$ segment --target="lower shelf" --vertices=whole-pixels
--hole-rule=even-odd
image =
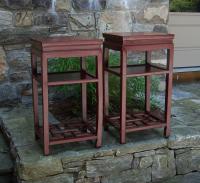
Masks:
[[[66,143],[83,141],[88,140],[92,140],[97,139],[96,132],[96,130],[93,124],[87,122],[79,121],[69,121],[71,122],[55,124],[50,124],[49,129],[50,146],[51,145],[53,145]],[[43,133],[43,129],[44,128],[40,127],[39,133],[40,137]]]
[[[166,125],[165,121],[159,115],[159,117],[154,114],[149,113],[145,112],[138,112],[140,113],[127,114],[126,119],[126,131],[127,133],[130,132],[146,130],[146,129],[159,128],[165,127]],[[106,118],[106,123],[107,123],[118,129],[120,129],[120,116],[110,116]]]

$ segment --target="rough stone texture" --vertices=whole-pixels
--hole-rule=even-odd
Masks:
[[[56,9],[57,11],[62,10],[70,11],[71,9],[71,0],[57,0],[56,3]]]
[[[0,31],[1,31],[7,28],[12,27],[13,19],[12,20],[13,15],[12,12],[3,10],[0,10]]]
[[[177,153],[176,158],[177,174],[186,174],[193,171],[199,171],[200,169],[200,150],[198,149],[190,149],[192,150],[188,150],[184,152],[178,154]]]
[[[97,28],[99,32],[99,36],[101,36],[101,33],[106,32],[132,32],[133,28],[133,22],[132,18],[133,18],[130,13],[131,12],[125,11],[127,12],[121,11],[105,11],[101,13],[99,13],[96,15],[97,21]]]
[[[34,162],[36,163],[23,162],[19,162],[21,163],[17,164],[18,174],[22,180],[32,180],[45,177],[47,176],[56,175],[64,172],[63,171],[62,165],[60,160],[51,157],[47,157],[47,158],[40,160]]]
[[[41,180],[31,181],[22,181],[22,183],[71,183],[75,180],[73,180],[73,176],[69,174],[61,174],[59,175],[53,176],[45,178],[39,179]]]
[[[106,0],[72,0],[72,4],[73,8],[77,11],[89,11],[87,10],[92,11],[101,10],[105,8],[106,4]]]
[[[4,80],[6,78],[8,70],[8,66],[7,65],[5,52],[3,48],[3,47],[0,46],[0,81]]]
[[[0,160],[1,164],[0,169],[0,175],[7,174],[7,173],[11,173],[13,170],[13,163],[10,156],[8,152],[6,153],[0,153]]]
[[[200,173],[198,172],[193,172],[195,173],[191,173],[183,176],[177,176],[166,181],[158,182],[161,183],[199,183],[200,181]]]
[[[91,161],[87,161],[86,165],[87,177],[93,177],[104,176],[108,175],[112,172],[118,172],[132,168],[131,167],[131,165],[133,157],[132,155],[125,155],[127,156],[115,157],[117,158],[111,157],[105,157],[96,159]]]
[[[15,14],[15,26],[31,26],[32,24],[32,17],[33,19],[32,11],[17,11]]]
[[[124,171],[119,174],[115,174],[107,177],[103,177],[101,182],[104,183],[146,183],[151,181],[151,168],[146,168],[148,169],[135,169]]]
[[[10,84],[11,83],[4,83],[6,84],[1,84],[0,87],[0,102],[4,102],[6,101],[6,102],[15,100],[19,99],[19,95],[18,94],[15,86]]]
[[[95,23],[94,14],[90,13],[82,13],[80,14],[70,14],[70,23],[71,29],[72,31],[83,30],[94,30],[95,28]]]
[[[152,180],[155,181],[164,178],[168,177],[172,177],[176,175],[175,163],[174,152],[166,149],[166,153],[161,152],[163,153],[158,152],[158,154],[154,156],[152,168]]]

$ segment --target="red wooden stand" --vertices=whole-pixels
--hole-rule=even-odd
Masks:
[[[125,144],[126,140],[126,133],[136,131],[144,130],[154,128],[160,128],[164,127],[165,135],[167,138],[170,134],[170,118],[172,87],[173,58],[174,52],[173,41],[174,35],[170,34],[154,33],[104,33],[103,35],[105,39],[104,44],[103,53],[104,51],[104,126],[111,125],[120,130],[120,142]],[[139,113],[127,114],[126,107],[126,88],[127,78],[132,77],[137,77],[139,76],[144,76],[146,84],[145,99],[145,112]],[[165,110],[165,114],[163,119],[156,115],[151,112],[150,103],[150,85],[151,87],[150,78],[153,75],[159,75],[164,73],[166,76],[166,89]],[[109,105],[109,99],[108,95],[109,91],[108,80],[108,74],[111,73],[120,77],[121,82],[120,91],[120,116],[110,116],[108,111]],[[167,49],[167,67],[165,68],[153,65],[151,62],[151,52],[160,49]],[[142,51],[146,53],[146,63],[142,65],[127,65],[127,51]],[[109,49],[119,51],[121,56],[120,66],[114,67],[109,66]]]
[[[71,142],[83,141],[88,140],[97,140],[96,147],[100,147],[102,143],[102,132],[103,110],[103,102],[102,69],[102,51],[101,49],[102,41],[98,39],[87,39],[71,37],[58,37],[56,38],[48,38],[32,39],[32,72],[33,94],[34,121],[35,127],[35,135],[37,140],[39,138],[43,140],[44,148],[44,154],[47,155],[49,154],[49,147],[52,145],[61,144]],[[66,84],[82,84],[82,121],[68,121],[63,124],[50,124],[48,117],[48,87],[51,86],[65,85]],[[67,57],[80,57],[81,66],[81,70],[72,72],[60,73],[48,73],[48,59],[53,58],[65,58]],[[87,116],[87,83],[96,83],[97,88],[96,92],[97,102],[97,114],[96,127],[91,125],[88,121]],[[88,56],[96,56],[96,75],[92,75],[87,72],[84,57]],[[38,109],[38,83],[41,83],[42,87],[42,100],[43,104],[42,108],[43,120],[43,124],[41,127],[39,124]],[[38,72],[37,67],[37,57],[41,57],[41,73]]]

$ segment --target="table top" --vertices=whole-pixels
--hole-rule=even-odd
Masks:
[[[105,38],[119,40],[133,40],[150,39],[173,39],[175,35],[166,33],[149,32],[112,32],[110,33],[103,33],[103,37]]]
[[[32,43],[33,42],[36,42],[41,44],[45,46],[51,46],[55,45],[59,46],[64,45],[83,45],[87,44],[85,45],[92,44],[102,44],[103,40],[94,38],[90,38],[74,36],[60,36],[58,37],[35,37],[31,38]]]

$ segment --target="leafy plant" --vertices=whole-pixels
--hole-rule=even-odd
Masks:
[[[200,0],[171,0],[170,3],[170,11],[173,12],[199,12],[200,10]]]
[[[144,94],[145,88],[145,81],[144,77],[136,77],[128,79],[127,84],[127,105],[128,107],[132,107],[143,108],[144,104],[145,92]],[[79,70],[80,68],[80,59],[76,58],[69,58],[65,59],[58,58],[49,60],[49,71],[52,72],[63,72],[68,71]],[[109,94],[111,102],[110,110],[113,111],[117,111],[119,108],[120,85],[120,81],[119,77],[110,74],[109,79]],[[73,94],[73,98],[80,100],[80,85],[76,85],[72,86],[65,85],[57,88],[58,90],[63,92],[67,94],[69,92]],[[88,84],[87,86],[88,98],[88,103],[90,107],[91,108],[93,107],[96,102],[96,95],[95,97],[96,89],[96,85],[94,84]],[[86,60],[86,67],[88,72],[94,74],[95,72],[95,62],[93,57],[88,57]],[[109,62],[110,65],[115,66],[119,65],[119,54],[114,53],[110,53],[110,57]],[[158,90],[159,80],[160,79],[154,78],[152,80],[152,96],[154,96],[155,92]],[[155,103],[154,97],[152,97],[151,100],[153,107]],[[137,102],[134,101],[139,101]]]

